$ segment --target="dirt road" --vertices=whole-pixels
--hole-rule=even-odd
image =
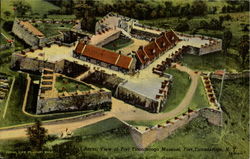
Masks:
[[[107,119],[112,117],[111,114],[105,114],[107,115],[92,118],[75,121],[53,123],[54,124],[48,123],[44,123],[43,126],[47,129],[49,134],[56,134],[58,135],[65,131],[66,127],[69,131],[72,131],[78,128],[93,124],[100,121]],[[1,130],[0,133],[0,140],[3,139],[8,139],[23,138],[27,137],[26,134],[26,128],[17,128],[19,129]]]

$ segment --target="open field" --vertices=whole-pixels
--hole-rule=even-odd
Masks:
[[[188,67],[194,70],[207,71],[213,71],[223,69],[225,68],[228,71],[234,72],[237,71],[241,71],[242,69],[240,65],[241,63],[237,57],[226,56],[226,55],[220,52],[215,52],[217,53],[213,53],[205,55],[200,56],[187,54],[184,54],[181,62]]]
[[[32,11],[33,13],[37,13],[42,16],[43,14],[47,14],[49,10],[55,10],[60,9],[60,8],[44,0],[24,0],[27,2],[31,5]],[[1,14],[2,16],[5,11],[10,11],[12,16],[10,17],[14,18],[14,12],[12,4],[14,0],[1,0]]]
[[[122,38],[121,37],[103,46],[104,48],[109,49],[115,51],[122,48],[127,46],[133,43],[134,42],[130,39],[128,39]]]
[[[194,95],[189,107],[189,108],[193,110],[206,107],[210,107],[209,106],[208,100],[206,95],[204,86],[200,78],[199,81],[199,82]]]
[[[57,35],[59,34],[59,30],[60,31],[70,30],[73,26],[72,24],[50,24],[45,23],[41,24],[33,24],[34,26],[46,36],[48,37],[52,36]]]

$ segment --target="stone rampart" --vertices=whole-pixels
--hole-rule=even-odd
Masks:
[[[220,111],[208,108],[204,108],[197,111],[193,111],[188,113],[186,113],[164,124],[152,127],[153,128],[148,128],[144,131],[140,131],[129,124],[128,126],[130,129],[130,133],[135,143],[138,148],[145,148],[154,142],[162,140],[166,138],[173,133],[178,129],[189,123],[191,121],[199,116],[206,118],[210,123],[218,126],[222,126],[222,112]]]
[[[53,112],[61,112],[85,110],[96,110],[100,109],[109,110],[111,109],[111,92],[107,91],[96,91],[96,92],[71,95],[67,96],[60,96],[56,98],[39,98],[37,104],[37,110],[36,114],[50,113]]]
[[[245,78],[249,78],[250,76],[250,71],[248,70],[244,70],[246,71],[235,73],[230,73],[226,72],[225,75],[224,79],[228,80],[232,79]],[[214,74],[216,73],[211,73],[210,76],[210,78],[218,79],[222,79],[222,75]]]

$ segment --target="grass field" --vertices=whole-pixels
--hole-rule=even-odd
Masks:
[[[37,13],[41,15],[41,16],[48,13],[49,10],[55,10],[60,9],[60,8],[44,0],[24,0],[27,2],[31,5],[32,11],[33,13]],[[10,11],[11,13],[11,17],[13,20],[14,16],[14,12],[12,4],[14,0],[1,0],[1,15],[5,15],[3,13],[6,11]]]
[[[129,39],[121,38],[121,37],[117,39],[103,46],[103,47],[107,49],[116,51],[117,50],[127,46],[133,43],[133,40]]]
[[[70,30],[73,26],[72,24],[50,24],[44,23],[42,24],[33,24],[37,29],[41,31],[44,35],[48,37],[52,36],[57,35],[59,34],[59,30],[60,31]]]
[[[240,64],[241,64],[240,60],[236,57],[226,56],[227,55],[220,53],[222,52],[218,52],[216,53],[212,53],[205,55],[199,56],[195,55],[185,54],[183,56],[182,63],[188,67],[194,70],[209,71],[213,71],[223,69],[225,69],[232,72],[241,71],[242,69]]]
[[[179,71],[179,70],[172,68],[166,70],[166,73],[173,75],[173,81],[172,85],[170,89],[170,93],[167,100],[165,107],[163,108],[163,112],[167,112],[172,110],[173,109],[178,106],[184,97],[190,85],[191,81],[189,78],[189,76],[187,73]]]
[[[206,95],[204,86],[200,78],[198,84],[198,85],[196,89],[195,93],[189,107],[190,108],[193,110],[206,107],[209,107],[209,103]]]
[[[72,79],[62,77],[58,76],[60,77],[57,77],[55,85],[56,89],[60,92],[63,92],[63,87],[67,92],[71,92],[76,91],[77,88],[80,91],[87,91],[91,89],[91,87],[79,82],[71,80]]]

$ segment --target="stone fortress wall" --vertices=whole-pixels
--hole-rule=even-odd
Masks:
[[[200,38],[202,40],[209,40],[209,43],[205,45],[203,45],[199,48],[191,46],[189,46],[190,48],[188,52],[187,53],[193,54],[204,55],[206,54],[215,52],[223,50],[222,49],[222,40],[217,38],[211,37],[206,36],[197,34],[195,35],[190,35],[182,33],[176,32],[177,36],[178,35],[180,39],[184,40],[188,40],[188,38]]]
[[[55,69],[55,64],[50,62],[42,61],[44,60],[39,60],[35,58],[29,58],[22,54],[20,53],[22,52],[17,52],[12,54],[11,63],[11,68],[19,70],[29,71],[36,72],[41,72],[43,68]]]
[[[85,110],[97,110],[99,109],[110,110],[111,108],[112,103],[111,98],[111,92],[106,91],[102,91],[98,90],[100,91],[86,92],[87,93],[82,92],[78,94],[77,95],[77,90],[74,94],[70,94],[67,96],[60,96],[56,98],[52,98],[42,99],[40,97],[37,103],[37,110],[36,114],[43,114],[43,113],[60,112],[76,111]]]
[[[17,19],[15,19],[14,22],[12,29],[12,32],[21,39],[25,41],[28,45],[32,46],[39,45],[40,43],[40,39],[44,38],[46,37],[38,37],[35,35],[30,31],[22,25],[21,25],[19,20]]]
[[[121,32],[116,32],[118,33],[112,34],[112,35],[107,37],[103,40],[96,44],[96,46],[101,47],[119,38],[121,34]]]
[[[11,68],[13,69],[27,71],[38,72],[42,72],[43,69],[46,68],[54,70],[55,72],[65,74],[69,76],[77,74],[84,73],[81,71],[86,71],[89,69],[88,66],[84,65],[80,65],[76,63],[68,61],[65,59],[54,63],[29,57],[28,57],[24,54],[31,51],[31,50],[36,51],[34,50],[39,49],[38,47],[32,47],[31,49],[27,49],[20,51],[15,52],[12,54],[11,61]],[[41,50],[42,47],[40,47]]]
[[[52,42],[59,39],[60,40],[64,39],[63,38],[63,34],[62,33],[58,33],[58,35],[50,36],[52,37],[41,36],[41,37],[36,35],[31,31],[26,28],[20,23],[21,21],[17,19],[15,19],[14,22],[12,29],[12,32],[19,38],[25,41],[28,45],[33,46],[41,46],[46,44],[47,43]]]
[[[250,76],[250,71],[248,70],[244,70],[244,71],[236,73],[230,73],[226,72],[225,75],[224,79],[227,80],[233,79],[244,78],[249,78]],[[216,73],[211,73],[210,76],[210,78],[221,79],[222,79],[222,76],[220,75],[214,74]]]
[[[166,80],[162,82],[161,83],[161,87],[157,88],[159,92],[151,92],[152,96],[146,95],[144,92],[140,91],[140,92],[132,87],[130,86],[126,86],[127,81],[120,83],[116,90],[115,95],[117,98],[122,100],[127,103],[132,104],[132,105],[148,111],[152,113],[159,113],[162,109],[167,101],[167,97],[168,97],[171,80]],[[150,91],[150,90],[146,88],[142,89],[145,91]]]
[[[138,148],[142,148],[142,149],[147,147],[151,144],[156,141],[160,141],[164,139],[174,133],[178,128],[182,127],[187,124],[194,119],[200,116],[208,120],[208,122],[217,126],[222,126],[222,120],[223,116],[222,111],[215,110],[208,108],[204,108],[199,110],[185,113],[180,116],[179,117],[172,120],[171,121],[161,125],[155,126],[151,128],[147,128],[145,131],[141,131],[134,127],[128,124],[126,124],[129,128],[132,138]]]
[[[69,91],[71,92],[64,91],[60,93],[55,87],[56,79],[59,76],[64,76],[59,74],[54,73],[54,71],[50,69],[43,69],[40,84],[39,90],[38,92],[36,114],[41,114],[45,113],[58,112],[77,111],[82,110],[97,110],[99,109],[110,110],[112,101],[111,100],[112,95],[110,91],[105,89],[99,89],[95,88],[91,85],[78,81],[78,82],[88,86],[90,90],[83,91],[79,91],[77,88],[76,91]],[[68,77],[64,77],[73,80],[75,79]]]
[[[118,86],[117,91],[116,89],[115,97],[124,101],[124,102],[132,104],[132,105],[148,111],[153,113],[157,113],[158,110],[160,110],[161,104],[161,100],[154,99],[148,98],[148,97],[133,90],[126,88],[127,87]]]

